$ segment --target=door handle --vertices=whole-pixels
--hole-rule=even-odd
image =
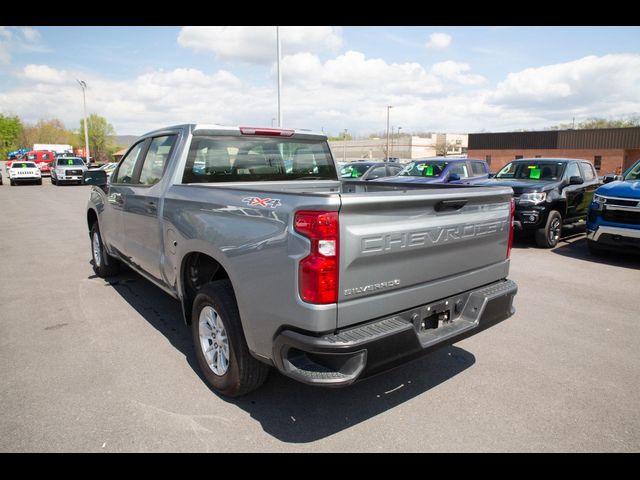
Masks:
[[[155,202],[151,201],[150,201],[146,203],[146,210],[150,213],[156,213],[157,211],[157,207]]]
[[[465,206],[468,200],[464,199],[458,199],[456,200],[443,200],[437,203],[434,207],[436,212],[440,212],[450,210],[458,210]]]

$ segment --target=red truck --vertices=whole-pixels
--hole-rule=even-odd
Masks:
[[[40,170],[42,175],[48,174],[50,175],[52,165],[55,159],[55,153],[52,151],[40,150],[35,151],[31,151],[26,154],[26,160],[35,162]]]

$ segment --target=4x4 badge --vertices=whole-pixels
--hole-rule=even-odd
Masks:
[[[246,203],[250,206],[256,206],[267,207],[275,209],[281,205],[280,199],[265,198],[253,197],[246,197],[242,199],[242,203]]]

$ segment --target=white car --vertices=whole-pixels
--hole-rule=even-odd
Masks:
[[[14,161],[9,170],[10,185],[13,186],[17,183],[22,182],[34,182],[41,186],[42,183],[41,171],[35,163],[30,161]]]

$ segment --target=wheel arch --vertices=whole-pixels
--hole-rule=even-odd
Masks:
[[[183,314],[183,319],[187,325],[191,323],[191,317],[193,302],[198,291],[203,285],[216,280],[228,279],[235,293],[233,282],[227,270],[218,260],[209,254],[198,250],[187,252],[183,257],[180,263],[178,283],[178,291],[181,302]]]
[[[97,213],[93,208],[89,208],[87,211],[87,222],[89,234],[90,234],[94,224],[98,222],[98,217]]]

